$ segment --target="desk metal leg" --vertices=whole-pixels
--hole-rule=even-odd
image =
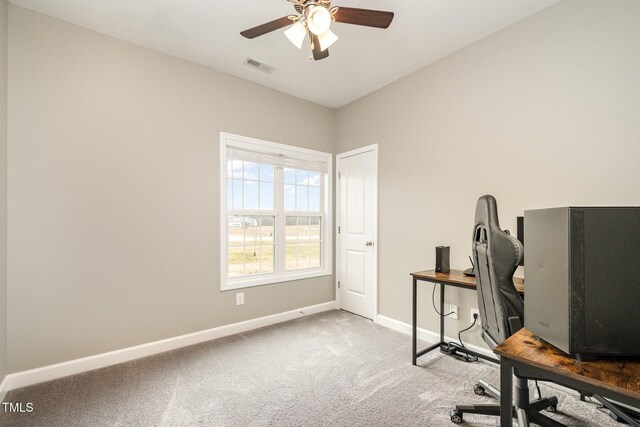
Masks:
[[[414,366],[417,365],[417,304],[417,279],[413,276],[413,291],[412,324],[412,363]]]
[[[501,357],[500,364],[500,427],[512,427],[512,422],[513,410],[512,406],[513,396],[513,370],[511,365],[507,359]]]
[[[450,347],[445,341],[445,306],[444,302],[445,298],[445,283],[439,282],[432,282],[438,284],[440,288],[439,318],[440,322],[439,329],[439,342],[435,343],[424,349],[418,351],[417,344],[417,310],[418,300],[417,289],[418,279],[414,276],[412,282],[412,364],[416,367],[418,358],[434,350],[439,349],[443,352],[456,355],[464,354],[478,357],[495,363],[499,363],[498,359],[474,351],[470,349],[457,347]]]
[[[436,343],[426,348],[419,351],[417,349],[417,298],[418,300],[417,291],[417,285],[418,279],[414,277],[413,280],[413,290],[412,288],[413,296],[412,319],[412,363],[414,366],[417,365],[417,359],[423,355],[428,353],[440,347],[440,343]],[[442,340],[444,330],[443,321],[441,317],[441,342]],[[444,303],[443,299],[441,301],[441,307]]]
[[[445,339],[444,332],[445,314],[444,307],[444,303],[445,285],[441,283],[440,284],[440,338],[440,343],[444,343]]]

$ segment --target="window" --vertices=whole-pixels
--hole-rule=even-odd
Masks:
[[[221,290],[234,289],[313,277],[331,274],[331,180],[332,158],[330,154],[223,133],[221,137],[221,259]]]

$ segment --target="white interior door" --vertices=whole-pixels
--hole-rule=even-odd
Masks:
[[[339,299],[341,309],[372,319],[376,312],[375,308],[377,288],[376,203],[377,145],[337,156],[338,182],[338,241],[337,248]]]

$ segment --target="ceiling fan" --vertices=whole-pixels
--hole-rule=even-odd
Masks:
[[[308,33],[310,40],[311,58],[318,61],[329,56],[328,47],[334,43],[338,38],[330,29],[331,22],[338,22],[385,29],[389,27],[395,14],[391,12],[345,7],[331,7],[331,0],[288,0],[294,7],[298,15],[289,15],[243,31],[240,34],[248,39],[252,39],[284,27],[291,25],[284,33],[297,48],[301,49],[304,40]]]

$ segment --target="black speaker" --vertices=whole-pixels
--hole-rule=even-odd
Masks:
[[[443,273],[450,273],[450,246],[437,246],[436,249],[436,264],[435,271]]]

